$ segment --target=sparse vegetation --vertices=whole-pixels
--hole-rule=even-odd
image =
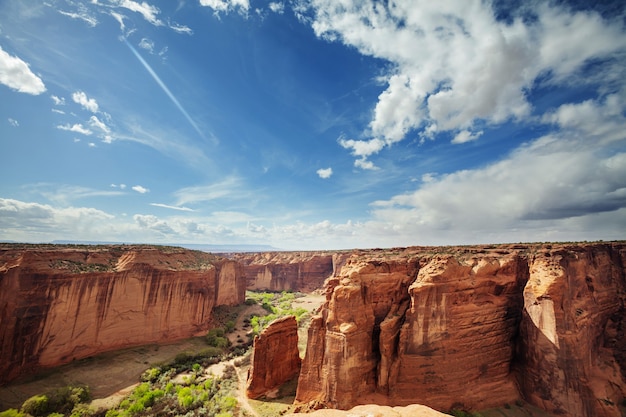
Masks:
[[[300,294],[284,291],[280,293],[264,292],[247,292],[247,301],[252,300],[262,306],[268,313],[267,315],[253,315],[249,320],[254,335],[259,334],[269,323],[278,318],[290,315],[294,315],[299,323],[304,317],[308,315],[308,311],[301,307],[295,308],[291,307],[293,302]]]

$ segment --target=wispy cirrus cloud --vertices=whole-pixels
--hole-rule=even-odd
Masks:
[[[34,74],[31,70],[28,64],[18,57],[10,55],[0,47],[0,83],[5,85],[10,88],[19,92],[34,95],[39,95],[47,90],[41,78]]]
[[[89,26],[94,27],[98,24],[98,19],[88,11],[84,5],[79,5],[79,12],[68,12],[61,10],[57,10],[61,14],[67,16],[73,19],[81,20],[88,24]]]
[[[161,203],[150,203],[151,207],[152,206],[163,208],[180,211],[193,212],[194,210],[190,208],[182,206],[177,206],[169,205]]]

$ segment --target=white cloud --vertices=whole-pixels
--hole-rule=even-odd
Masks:
[[[379,168],[374,165],[374,163],[368,160],[363,157],[363,158],[355,160],[354,165],[359,168],[366,170],[378,170]]]
[[[145,1],[140,3],[130,0],[117,0],[117,4],[118,6],[141,14],[145,20],[156,26],[163,26],[163,22],[157,17],[161,11],[155,6],[153,6],[146,2]]]
[[[282,2],[271,2],[268,6],[271,11],[279,14],[283,14],[284,12],[284,3]]]
[[[89,120],[89,124],[92,128],[96,128],[107,134],[111,132],[111,129],[102,121],[96,116],[92,115]]]
[[[182,206],[175,206],[159,203],[150,203],[150,205],[157,207],[165,208],[174,210],[183,211],[193,212],[194,210],[190,208]]]
[[[85,135],[89,135],[93,134],[93,132],[82,125],[77,123],[72,125],[68,124],[62,125],[58,125],[57,128],[63,130],[70,131],[78,133]]]
[[[537,19],[530,21],[514,14],[511,22],[497,21],[490,2],[458,0],[428,1],[400,0],[384,5],[380,2],[349,0],[312,0],[310,6],[313,16],[311,24],[317,36],[332,41],[338,41],[358,49],[363,54],[391,62],[391,69],[380,78],[388,86],[379,96],[368,129],[362,133],[373,139],[345,141],[341,144],[362,160],[357,165],[369,166],[367,157],[403,139],[413,130],[424,129],[422,140],[446,131],[460,134],[457,141],[476,139],[479,135],[474,129],[477,124],[499,124],[511,119],[522,120],[530,115],[531,107],[526,94],[541,75],[544,83],[560,83],[573,76],[590,59],[624,55],[626,40],[619,20],[606,21],[594,12],[572,12],[568,9],[543,3],[535,7]]]
[[[67,12],[59,10],[58,12],[63,15],[67,16],[73,19],[77,19],[86,22],[89,26],[94,27],[98,24],[97,18],[89,14],[84,5],[79,12]]]
[[[15,127],[19,127],[19,122],[17,120],[10,118],[8,118],[8,121],[11,126]]]
[[[93,236],[100,236],[97,232],[103,232],[100,228],[110,223],[115,217],[98,209],[82,207],[71,207],[59,208],[44,204],[20,201],[12,199],[0,198],[0,235],[5,236],[10,239],[20,241],[48,241],[61,238],[69,238],[76,239],[81,238],[93,240]]]
[[[186,187],[175,192],[176,202],[176,206],[183,206],[187,204],[192,203],[211,201],[221,199],[239,200],[249,198],[250,194],[245,191],[241,191],[242,183],[240,179],[236,177],[227,177],[221,181],[212,184],[206,185]]]
[[[191,35],[193,34],[193,30],[185,25],[181,25],[176,23],[169,23],[169,27],[173,30],[178,33],[184,34]]]
[[[154,50],[154,42],[151,40],[147,38],[142,38],[139,44],[137,45],[141,48],[147,51],[152,54]]]
[[[250,5],[248,0],[200,0],[200,5],[212,8],[216,13],[224,12],[226,13],[236,9],[238,9],[240,13],[244,14],[248,12]]]
[[[131,189],[141,194],[144,194],[149,192],[150,190],[140,185],[136,185],[132,187],[131,188]]]
[[[86,92],[78,91],[72,94],[72,98],[75,103],[80,104],[84,108],[94,113],[98,112],[99,106],[95,99],[87,97]]]
[[[63,105],[65,104],[65,100],[64,98],[60,98],[54,95],[51,95],[51,99],[52,99],[55,105]]]
[[[333,171],[331,167],[327,168],[321,169],[318,169],[316,172],[320,178],[325,179],[327,179],[331,177],[333,173]]]
[[[46,91],[46,87],[41,79],[31,71],[28,64],[16,56],[11,56],[0,47],[0,83],[5,85],[14,90],[20,92],[34,95],[38,95]]]
[[[451,143],[455,144],[459,144],[468,142],[476,140],[483,134],[483,131],[481,131],[473,133],[467,130],[462,130],[455,136],[451,142]]]
[[[553,123],[564,129],[571,131],[577,131],[591,139],[597,140],[599,145],[624,139],[626,135],[624,128],[626,125],[626,118],[623,113],[626,106],[623,97],[618,94],[611,94],[601,102],[594,100],[587,100],[580,103],[570,103],[562,105],[553,112],[546,114],[543,119],[546,123]]]

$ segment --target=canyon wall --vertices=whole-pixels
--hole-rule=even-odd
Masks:
[[[156,342],[166,342],[202,334],[210,327],[212,307],[219,305],[236,305],[245,300],[245,280],[240,265],[233,261],[218,258],[206,253],[176,248],[137,246],[60,247],[41,245],[1,245],[0,250],[0,385],[22,374],[32,373],[42,368],[55,366],[102,352],[131,346]]]
[[[267,252],[265,253],[239,253],[228,255],[230,259],[235,260],[242,264],[247,281],[248,290],[265,291],[291,291],[312,292],[323,287],[324,281],[334,273],[349,254],[340,252]]]
[[[522,398],[551,413],[576,416],[620,416],[619,406],[626,394],[626,345],[624,341],[626,288],[625,274],[626,243],[569,245],[504,245],[491,247],[413,248],[354,252],[326,283],[326,302],[311,323],[296,396],[296,403],[324,404],[331,407],[345,409],[366,402],[400,406],[416,403],[442,410],[457,408],[478,410],[513,402]]]

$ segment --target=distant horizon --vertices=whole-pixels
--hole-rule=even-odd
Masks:
[[[626,239],[620,240],[572,241],[543,241],[488,243],[438,245],[416,245],[381,247],[362,247],[327,249],[289,249],[277,248],[269,245],[241,244],[228,245],[210,244],[170,243],[130,242],[110,242],[88,241],[78,241],[64,240],[45,242],[24,242],[0,240],[0,244],[32,245],[85,246],[144,246],[167,247],[177,247],[185,249],[202,251],[202,252],[222,254],[225,253],[251,253],[274,252],[331,252],[381,250],[386,250],[416,248],[438,248],[471,247],[524,245],[556,245],[579,244],[595,244],[626,243]]]
[[[258,244],[291,250],[335,250],[346,248],[471,245],[480,243],[619,240],[626,238],[626,4],[623,0],[522,2],[487,0],[398,0],[390,3],[371,0],[177,0],[72,1],[7,0],[0,3],[0,163],[0,239],[23,241],[83,240],[232,245]]]

